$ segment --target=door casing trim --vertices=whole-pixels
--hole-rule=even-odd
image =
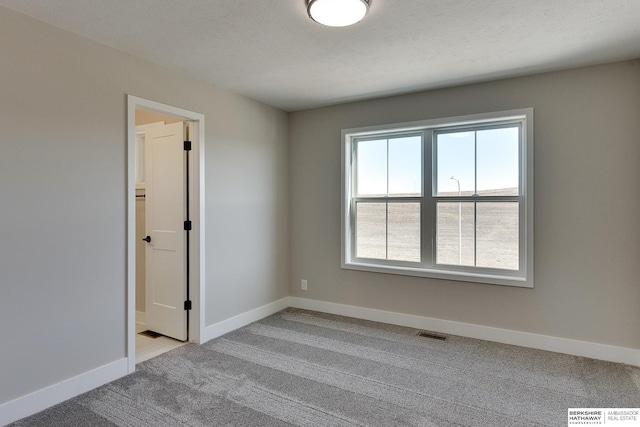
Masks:
[[[193,124],[192,137],[197,135],[197,143],[192,145],[189,190],[191,195],[189,205],[192,227],[189,249],[190,255],[190,283],[189,290],[192,307],[189,324],[189,341],[200,344],[205,320],[205,261],[204,217],[205,197],[204,162],[205,118],[202,114],[127,94],[127,161],[126,178],[127,186],[126,267],[126,353],[128,373],[134,372],[136,355],[135,336],[136,313],[135,306],[135,273],[136,269],[135,248],[135,191],[136,187],[135,176],[135,117],[137,109],[153,112],[186,120]]]

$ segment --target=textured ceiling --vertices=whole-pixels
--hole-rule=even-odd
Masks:
[[[323,27],[307,18],[305,0],[0,0],[1,5],[110,46],[288,111],[394,94],[635,58],[640,58],[640,0],[372,0],[369,13],[361,23],[347,28]]]

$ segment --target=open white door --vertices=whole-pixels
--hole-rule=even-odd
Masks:
[[[172,123],[174,124],[155,126],[147,130],[145,135],[146,223],[147,246],[146,251],[146,321],[147,329],[183,341],[187,340],[187,312],[184,305],[187,298],[187,239],[185,229],[187,192],[185,168],[184,122]]]

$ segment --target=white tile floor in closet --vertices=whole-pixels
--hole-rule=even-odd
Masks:
[[[147,330],[146,326],[140,323],[136,323],[136,364],[150,359],[171,350],[187,344],[186,342],[182,342],[165,336],[160,336],[157,338],[152,338],[141,335],[138,333]]]

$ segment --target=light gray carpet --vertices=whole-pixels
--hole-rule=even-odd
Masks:
[[[12,424],[16,426],[343,426],[566,426],[568,407],[640,407],[640,368],[477,340],[451,336],[444,342],[416,336],[417,330],[306,311],[289,309],[199,346],[187,345],[138,365],[136,373]]]

